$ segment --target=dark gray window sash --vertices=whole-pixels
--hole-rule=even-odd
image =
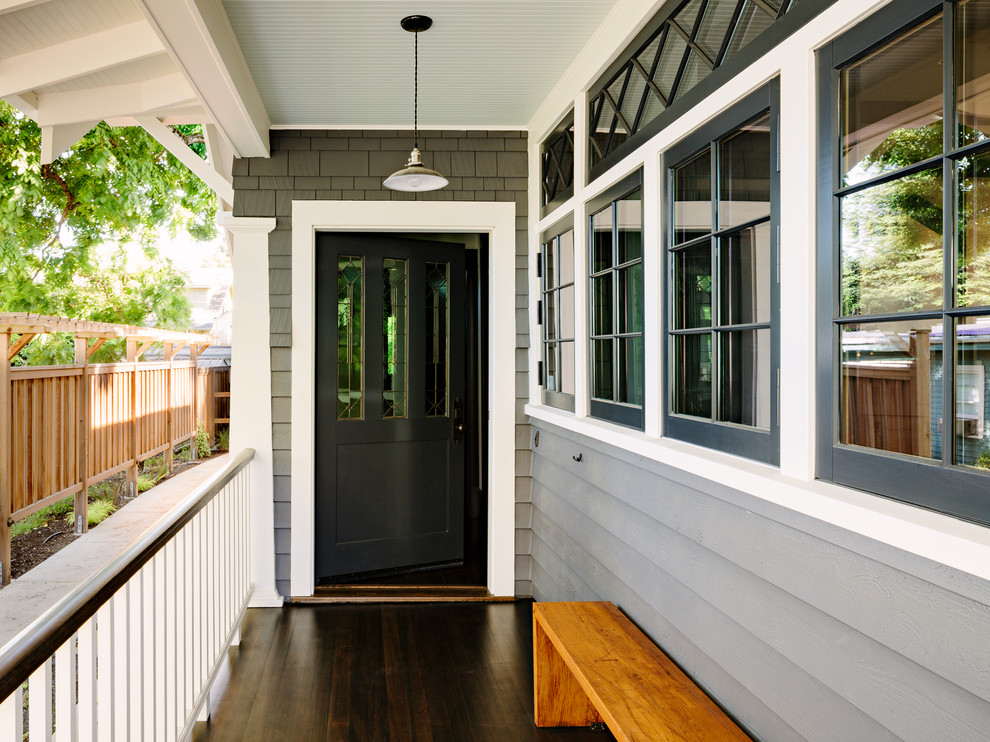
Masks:
[[[661,168],[663,174],[665,289],[666,300],[663,305],[662,387],[664,391],[663,430],[666,436],[775,465],[779,464],[779,360],[781,351],[779,309],[779,246],[778,242],[779,208],[779,81],[775,79],[697,129],[685,139],[663,154]],[[770,231],[771,247],[770,263],[771,319],[770,428],[761,429],[724,422],[694,418],[673,413],[673,342],[677,336],[689,334],[713,334],[713,344],[718,342],[720,333],[707,328],[680,331],[672,329],[672,310],[674,275],[671,247],[674,233],[673,168],[697,154],[707,146],[712,147],[712,187],[713,233],[686,244],[711,244],[713,276],[717,275],[715,241],[719,235],[735,232],[739,227],[718,231],[714,216],[718,195],[717,162],[714,146],[727,135],[768,109],[770,113],[772,146]],[[718,325],[713,317],[713,327],[718,326],[720,330],[739,329],[747,326]],[[713,361],[713,390],[718,391],[719,377]],[[713,417],[718,412],[713,394]],[[767,323],[757,323],[756,327],[765,328]]]
[[[817,395],[817,477],[971,521],[990,525],[990,477],[954,464],[954,370],[956,361],[955,318],[981,314],[970,308],[954,308],[957,265],[957,209],[955,163],[963,154],[990,147],[986,142],[955,150],[956,111],[955,102],[954,1],[900,0],[885,7],[817,52],[819,125],[818,132],[818,277],[816,367]],[[943,11],[943,115],[945,140],[941,156],[851,188],[840,189],[838,146],[839,119],[838,92],[839,70],[913,28],[939,11]],[[839,196],[934,165],[941,161],[943,170],[943,310],[840,318],[841,257],[837,238],[841,234]],[[839,329],[842,325],[891,319],[913,319],[940,318],[943,325],[942,358],[943,440],[941,461],[928,461],[895,453],[839,444],[840,398],[839,385],[841,357]]]
[[[585,250],[588,257],[588,277],[610,273],[612,282],[612,332],[607,336],[597,336],[593,334],[595,306],[592,281],[588,280],[587,295],[588,319],[588,332],[585,339],[589,346],[587,369],[589,384],[589,412],[592,417],[606,420],[637,429],[644,429],[644,407],[630,404],[591,397],[594,375],[591,346],[595,339],[610,337],[613,341],[613,397],[617,396],[619,387],[618,338],[639,337],[646,341],[644,332],[634,333],[617,333],[618,301],[617,280],[618,268],[638,262],[645,264],[646,250],[643,245],[641,259],[619,265],[617,261],[617,235],[616,202],[642,188],[642,169],[616,183],[585,203],[585,211],[588,228]],[[607,207],[611,207],[613,264],[608,271],[592,272],[594,230],[592,226],[592,217]],[[643,388],[644,402],[647,390]]]
[[[547,353],[552,352],[557,353],[557,369],[560,374],[560,339],[559,335],[560,311],[559,301],[556,301],[557,313],[555,317],[558,326],[556,339],[548,341],[547,332],[546,304],[543,305],[543,320],[541,324],[541,353],[542,373],[539,378],[541,389],[541,399],[543,404],[572,412],[575,408],[575,398],[573,394],[567,394],[546,388],[547,374]],[[574,228],[574,217],[572,213],[563,217],[540,234],[540,252],[538,258],[540,266],[540,295],[542,300],[548,292],[546,282],[548,272],[545,265],[546,255],[545,245]],[[555,296],[559,296],[559,244],[557,253],[557,264],[554,269],[557,285],[553,290]],[[578,342],[578,338],[573,338],[573,343]],[[573,249],[577,249],[576,243]]]

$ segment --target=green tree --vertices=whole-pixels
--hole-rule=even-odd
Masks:
[[[0,240],[0,311],[37,313],[135,325],[154,323],[173,330],[188,327],[190,307],[182,294],[183,279],[170,262],[158,254],[157,239],[162,231],[172,236],[184,232],[201,241],[215,237],[215,197],[211,190],[140,127],[113,128],[102,122],[54,162],[45,166],[40,163],[41,131],[35,123],[0,100]],[[29,362],[64,362],[72,354],[63,337],[34,340],[23,359]],[[199,127],[174,127],[193,149],[206,156]],[[93,360],[114,360],[121,352],[120,344],[108,343]],[[142,246],[145,260],[131,261],[122,245],[129,242]]]

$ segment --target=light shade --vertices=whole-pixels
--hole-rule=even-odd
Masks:
[[[407,163],[406,167],[390,175],[384,182],[384,186],[392,190],[412,192],[437,190],[448,185],[448,180],[439,173],[424,166],[421,161],[421,154],[418,148],[414,148]]]

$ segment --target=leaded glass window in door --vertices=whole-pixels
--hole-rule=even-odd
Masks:
[[[342,255],[338,257],[337,276],[337,310],[338,332],[337,373],[337,419],[342,420],[358,420],[363,418],[363,380],[362,291],[364,264],[362,257]]]

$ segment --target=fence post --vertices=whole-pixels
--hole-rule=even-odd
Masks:
[[[126,362],[131,365],[130,372],[130,428],[129,432],[130,444],[130,455],[132,463],[127,470],[128,497],[136,497],[138,493],[137,483],[138,479],[138,454],[137,389],[137,341],[129,338],[126,342]]]
[[[191,390],[191,415],[193,434],[190,444],[190,460],[193,461],[197,459],[198,414],[199,410],[198,405],[198,359],[200,351],[200,346],[195,344],[190,344],[190,359],[192,364],[191,375],[192,375]]]
[[[78,466],[81,488],[75,495],[74,508],[75,532],[79,534],[88,532],[88,505],[89,459],[91,388],[89,376],[88,342],[86,338],[74,338],[75,350],[75,363],[82,366],[82,373],[80,377],[80,392],[77,396],[78,434]]]
[[[0,333],[0,586],[9,584],[11,579],[11,553],[9,520],[11,512],[12,485],[11,456],[12,399],[10,361],[9,357],[10,341],[10,333]]]
[[[166,431],[167,447],[164,455],[164,459],[167,471],[171,474],[173,467],[173,453],[174,439],[173,416],[173,360],[175,349],[172,343],[164,343],[164,360],[168,362],[166,377]]]

